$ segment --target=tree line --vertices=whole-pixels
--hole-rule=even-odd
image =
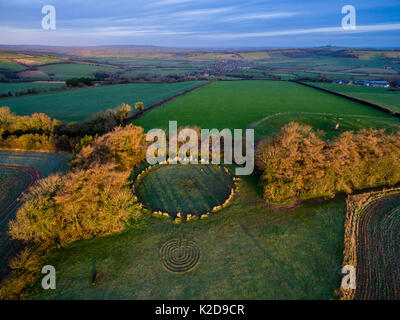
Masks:
[[[261,176],[261,183],[265,200],[269,203],[284,203],[297,198],[331,196],[343,192],[350,194],[355,190],[385,185],[394,185],[400,181],[400,132],[393,134],[386,134],[384,130],[368,129],[363,129],[356,133],[351,131],[345,132],[331,141],[324,141],[323,132],[314,130],[309,126],[291,122],[284,127],[277,136],[260,141],[257,147],[256,164]]]
[[[94,136],[106,133],[123,124],[133,110],[128,104],[123,104],[115,108],[98,112],[89,118],[81,122],[75,122],[65,123],[51,118],[45,114],[41,113],[35,113],[29,116],[19,116],[14,113],[7,107],[0,107],[0,148],[28,150],[47,151],[59,151],[72,152],[76,146],[81,140],[87,136]]]

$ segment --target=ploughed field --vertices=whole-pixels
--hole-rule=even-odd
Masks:
[[[41,153],[0,151],[0,280],[7,270],[8,262],[9,258],[13,256],[21,246],[17,241],[11,241],[8,235],[8,224],[10,219],[14,218],[17,210],[23,202],[22,193],[27,191],[34,183],[44,175],[48,175],[58,171],[65,171],[67,167],[67,163],[69,156],[59,154]]]
[[[113,85],[64,91],[31,96],[25,96],[13,98],[0,99],[1,106],[9,106],[11,110],[19,115],[29,115],[33,113],[44,113],[59,120],[70,121],[78,121],[83,120],[91,116],[97,112],[113,108],[123,103],[130,104],[133,108],[136,102],[144,102],[145,108],[161,101],[172,97],[200,85],[205,82],[196,81],[186,82],[167,84],[131,84]]]
[[[357,260],[357,286],[355,294],[355,299],[364,300],[375,300],[400,299],[400,193],[382,198],[368,205],[364,210],[358,221],[358,235],[356,244]]]
[[[0,244],[0,280],[3,274],[7,269],[7,263],[10,257],[15,254],[19,247],[18,241],[11,241],[8,235],[8,223],[10,219],[14,217],[15,212],[22,202],[22,192],[26,191],[31,186],[39,179],[43,176],[40,171],[34,168],[20,166],[0,165]]]

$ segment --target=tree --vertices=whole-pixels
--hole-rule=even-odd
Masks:
[[[50,247],[56,245],[61,245],[81,239],[87,239],[122,231],[128,221],[139,217],[141,213],[141,206],[126,182],[130,172],[115,171],[112,165],[94,167],[87,170],[75,170],[64,176],[56,175],[43,179],[35,186],[30,191],[25,197],[25,202],[18,211],[15,219],[10,222],[10,235],[15,239],[34,242],[39,245],[46,245]]]
[[[142,102],[137,102],[135,105],[135,109],[139,111],[140,112],[142,112],[144,109],[144,103]]]
[[[143,133],[143,128],[130,124],[125,127],[117,127],[111,132],[96,138],[90,146],[83,147],[81,151],[73,162],[73,165],[79,168],[89,168],[96,165],[110,163],[116,165],[119,170],[131,170],[142,163],[146,155],[146,146],[145,137]]]

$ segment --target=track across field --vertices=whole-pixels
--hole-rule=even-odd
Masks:
[[[178,126],[197,126],[210,129],[214,128],[221,129],[227,128],[234,129],[243,129],[252,123],[268,116],[285,112],[302,112],[369,116],[373,117],[390,118],[391,115],[356,102],[292,82],[278,81],[218,81],[171,101],[135,120],[134,124],[141,126],[147,131],[156,128],[167,129],[170,120],[178,120]]]
[[[400,120],[394,117],[388,118],[377,117],[361,115],[337,114],[301,112],[282,112],[265,117],[249,125],[248,128],[255,130],[255,139],[259,140],[267,136],[273,135],[279,132],[284,125],[292,121],[293,121],[312,126],[314,130],[322,130],[326,133],[326,137],[330,139],[337,136],[346,131],[357,131],[363,129],[375,128],[376,129],[385,129],[389,133],[397,132],[400,128]]]

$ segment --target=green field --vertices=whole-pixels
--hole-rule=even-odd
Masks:
[[[55,266],[57,273],[57,290],[42,290],[39,280],[30,295],[30,299],[335,299],[334,292],[340,285],[344,230],[345,200],[337,200],[311,205],[304,204],[294,210],[280,211],[268,210],[261,198],[253,177],[246,177],[240,183],[240,191],[229,207],[207,219],[176,225],[166,218],[146,217],[122,233],[104,238],[76,242],[62,249],[54,249],[47,257],[45,263]],[[170,239],[186,239],[195,241],[201,249],[200,262],[194,270],[183,274],[171,274],[162,267],[159,254],[161,246]],[[101,277],[96,287],[90,284],[95,269]]]
[[[367,129],[371,128],[380,129],[385,129],[387,133],[393,133],[400,130],[400,120],[396,118],[387,118],[363,116],[343,115],[335,115],[312,113],[282,113],[269,116],[256,122],[248,127],[255,129],[255,139],[258,140],[266,136],[270,136],[278,133],[284,125],[292,121],[295,121],[312,127],[316,130],[324,130],[326,139],[331,139],[338,136],[345,131],[357,131],[361,129]]]
[[[21,71],[27,69],[26,67],[19,64],[11,60],[5,59],[0,59],[0,69],[10,70],[15,71]]]
[[[270,115],[285,112],[305,112],[372,116],[386,118],[391,116],[372,108],[326,93],[291,82],[273,81],[234,81],[232,82],[216,82],[172,101],[138,119],[135,123],[148,130],[152,128],[168,128],[168,120],[178,120],[178,126],[195,125],[205,128],[244,128],[251,123]]]
[[[179,74],[191,72],[192,72],[197,70],[185,69],[172,69],[154,68],[150,69],[144,68],[139,68],[133,70],[124,72],[123,76],[135,76],[147,74],[152,75],[166,75],[171,74],[171,75],[175,74]]]
[[[390,91],[385,88],[380,88],[360,86],[346,85],[340,85],[329,83],[311,83],[314,85],[327,89],[341,93],[373,103],[380,105],[389,109],[395,112],[400,112],[400,91]]]
[[[49,76],[56,78],[63,79],[67,79],[77,77],[92,77],[92,72],[96,71],[100,71],[115,72],[119,71],[120,69],[107,66],[101,66],[85,64],[57,64],[55,65],[51,65],[38,68]]]
[[[61,87],[65,84],[61,83],[39,83],[27,82],[23,82],[21,83],[0,83],[0,94],[6,94],[9,92],[13,93],[13,94],[17,91],[25,91],[29,89],[35,88],[42,89],[42,88],[47,89]]]
[[[233,187],[233,180],[227,175],[223,169],[217,166],[181,165],[166,165],[154,169],[147,174],[139,183],[138,190],[141,200],[153,211],[160,211],[169,213],[174,217],[177,213],[188,214],[204,214],[211,211],[213,207],[223,204],[230,194]]]
[[[169,84],[133,84],[113,85],[100,87],[79,89],[39,95],[4,99],[0,100],[1,105],[5,106],[9,106],[11,110],[19,115],[28,115],[37,112],[45,113],[51,117],[61,120],[68,121],[79,121],[91,116],[96,112],[113,108],[123,103],[128,103],[133,107],[136,102],[142,101],[148,107],[156,103],[204,83],[194,81]]]

